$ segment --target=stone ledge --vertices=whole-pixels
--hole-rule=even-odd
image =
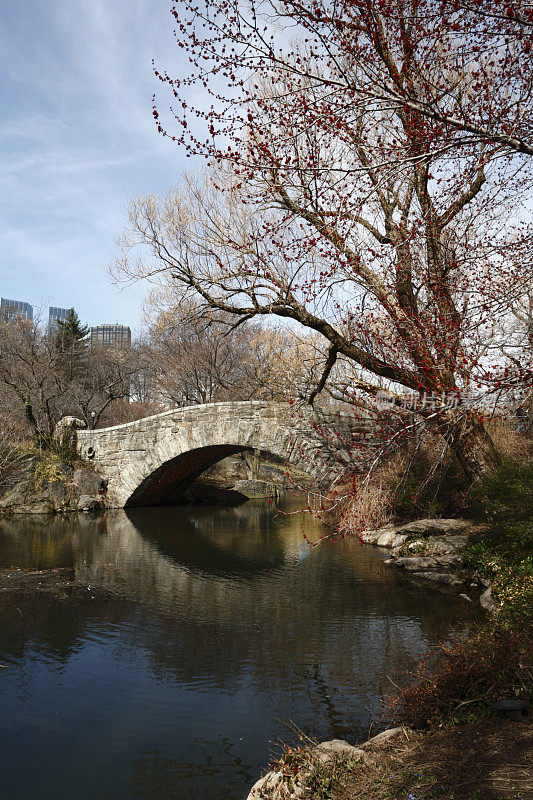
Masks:
[[[439,566],[443,572],[451,569],[451,567],[456,566],[461,562],[461,556],[457,554],[449,554],[431,557],[419,557],[415,556],[409,557],[404,557],[392,559],[397,566],[409,572],[421,572],[431,570],[438,571]]]

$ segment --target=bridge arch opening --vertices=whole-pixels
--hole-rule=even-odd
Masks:
[[[214,445],[196,449],[183,453],[163,463],[141,482],[125,503],[125,507],[131,507],[165,505],[173,505],[183,503],[185,493],[188,488],[202,473],[221,460],[245,450],[247,448],[229,445]]]
[[[219,444],[190,450],[164,462],[142,481],[126,501],[125,507],[130,508],[136,507],[181,505],[192,501],[189,490],[201,475],[211,467],[229,457],[243,452],[254,453],[254,448],[229,444]],[[228,488],[213,491],[213,502],[221,501],[234,502],[244,501],[246,497]],[[280,464],[291,465],[285,457],[268,451],[260,450],[261,456]],[[261,475],[259,480],[269,480],[267,476]],[[308,480],[313,480],[309,474]]]

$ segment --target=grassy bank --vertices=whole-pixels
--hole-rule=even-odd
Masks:
[[[471,495],[471,508],[478,521],[486,525],[485,531],[465,548],[460,569],[467,581],[480,578],[491,582],[495,613],[466,639],[457,639],[450,644],[440,645],[437,669],[429,669],[427,660],[421,664],[414,683],[398,694],[389,704],[388,713],[392,720],[417,728],[430,729],[482,719],[490,714],[494,701],[506,697],[531,698],[532,689],[533,571],[533,466],[506,459],[496,474],[488,476],[476,486]]]

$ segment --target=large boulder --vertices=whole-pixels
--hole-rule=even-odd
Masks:
[[[69,498],[68,491],[63,482],[59,481],[55,481],[48,484],[48,496],[52,506],[55,511],[62,511],[68,506]]]
[[[365,753],[360,747],[356,747],[343,740],[335,739],[330,741],[320,743],[316,748],[316,752],[317,756],[322,763],[326,763],[340,757],[350,758],[356,761],[363,760]]]
[[[390,534],[396,535],[396,528],[391,524],[389,524],[380,529],[363,531],[360,536],[361,540],[365,543],[372,544],[377,544],[379,539],[386,541],[385,537]],[[388,546],[383,544],[382,546]]]
[[[468,542],[471,536],[467,533],[456,533],[440,536],[434,536],[426,538],[422,537],[409,538],[406,536],[398,536],[398,544],[394,543],[391,552],[391,557],[414,555],[422,553],[428,556],[438,556],[456,553],[463,548]]]
[[[370,765],[374,764],[377,757],[375,751],[379,754],[382,749],[386,748],[399,737],[408,738],[408,733],[413,734],[403,727],[399,727],[386,730],[364,743],[357,746],[350,745],[347,741],[337,739],[314,745],[307,749],[307,758],[303,759],[300,769],[293,774],[286,774],[281,770],[268,772],[254,784],[246,800],[288,800],[309,797],[308,783],[313,774],[320,765],[340,759],[348,759]]]
[[[360,538],[364,543],[373,544],[381,547],[390,548],[392,557],[415,555],[421,554],[435,556],[453,554],[465,546],[471,534],[469,530],[472,525],[471,521],[460,519],[423,519],[396,526],[390,524],[380,529],[363,531]]]
[[[455,588],[462,587],[464,583],[460,578],[452,573],[444,573],[433,571],[411,572],[412,579],[421,579],[425,581],[430,581],[434,583]]]
[[[396,539],[397,535],[395,529],[390,529],[392,530],[385,531],[380,534],[375,541],[375,545],[382,547],[392,547]]]
[[[418,572],[431,570],[435,570],[443,572],[447,571],[456,566],[461,562],[461,556],[452,554],[429,557],[409,557],[397,558],[395,562],[396,566],[404,569],[409,572]]]
[[[104,493],[106,488],[106,482],[93,471],[89,469],[80,468],[75,470],[73,476],[73,481],[81,495],[90,495],[94,496]]]
[[[409,537],[416,536],[426,537],[427,536],[440,536],[448,534],[455,534],[462,533],[470,528],[472,524],[470,521],[462,519],[455,519],[425,519],[413,521],[400,526],[395,529],[398,535],[405,535]]]
[[[482,608],[489,613],[493,613],[495,609],[494,601],[492,597],[492,591],[490,587],[481,594],[479,598],[479,602]]]
[[[246,800],[259,800],[262,798],[276,798],[280,796],[280,791],[283,792],[283,787],[284,781],[282,771],[269,771],[254,784]]]
[[[77,510],[86,513],[96,513],[102,510],[103,505],[101,501],[94,497],[87,495],[81,495],[78,501]]]
[[[394,739],[401,737],[408,739],[409,729],[404,727],[397,727],[393,728],[389,728],[373,737],[362,744],[358,747],[364,750],[378,747],[382,747],[389,744]]]
[[[459,519],[423,519],[410,522],[397,526],[390,524],[376,530],[367,530],[362,532],[361,537],[364,542],[369,543],[376,543],[380,546],[392,546],[384,542],[394,542],[393,536],[409,538],[415,537],[444,536],[455,535],[466,532],[470,528],[472,524],[469,520]]]

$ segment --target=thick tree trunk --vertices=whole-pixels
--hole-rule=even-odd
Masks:
[[[468,412],[460,417],[452,444],[452,448],[466,474],[472,482],[479,480],[483,475],[496,469],[500,463],[500,457],[492,441],[481,420],[474,413]]]

